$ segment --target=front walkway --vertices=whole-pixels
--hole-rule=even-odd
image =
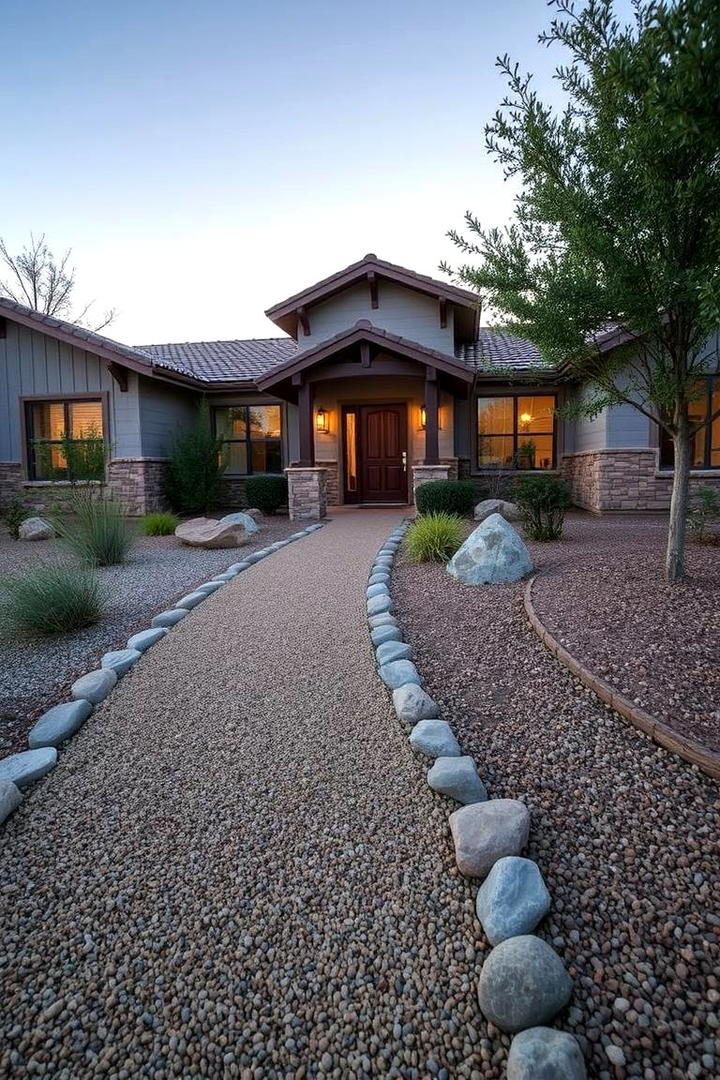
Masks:
[[[381,542],[402,515],[390,511],[341,515],[322,530],[251,568],[201,606],[145,657],[63,753],[58,767],[5,825],[0,875],[4,888],[0,1075],[70,1077],[276,1077],[313,1075],[500,1076],[487,1044],[479,1042],[474,944],[478,935],[471,890],[455,871],[447,825],[447,806],[431,794],[375,674],[364,617],[364,592],[369,565]]]

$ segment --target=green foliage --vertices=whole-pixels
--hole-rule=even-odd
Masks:
[[[69,516],[55,519],[53,523],[62,542],[89,566],[105,566],[123,563],[133,542],[132,533],[120,504],[110,498],[95,498],[84,492],[77,492],[71,502],[71,512]]]
[[[417,518],[408,528],[405,539],[405,546],[408,557],[412,562],[426,562],[430,561],[447,562],[455,553],[463,542],[463,523],[457,515],[443,512],[432,512]]]
[[[102,615],[102,603],[98,581],[92,570],[59,564],[45,564],[3,581],[0,587],[0,623],[3,633],[28,637],[44,637],[78,630],[96,623]]]
[[[288,484],[285,476],[270,474],[259,474],[248,477],[245,483],[245,490],[246,498],[250,507],[254,507],[266,514],[275,514],[280,507],[288,503]]]
[[[176,511],[184,513],[204,513],[217,503],[220,494],[222,478],[225,466],[222,458],[223,440],[212,433],[208,402],[203,398],[200,404],[195,424],[192,428],[177,433],[170,447],[166,486],[166,493],[171,505]]]
[[[7,527],[11,537],[17,541],[19,538],[19,529],[21,524],[28,516],[27,511],[19,499],[14,499],[3,507],[0,513],[0,519]]]
[[[499,466],[493,466],[483,470],[483,475],[477,482],[476,487],[477,501],[489,499],[496,499],[509,500],[514,477],[510,475]]]
[[[416,504],[420,514],[438,513],[453,514],[461,517],[471,515],[476,501],[476,491],[474,482],[470,480],[436,480],[423,483],[416,491]]]
[[[141,520],[140,525],[142,535],[151,536],[162,536],[173,535],[179,523],[178,518],[171,513],[161,512],[147,513]]]
[[[720,492],[717,488],[704,487],[697,490],[691,499],[687,517],[689,530],[693,539],[699,543],[720,543]]]
[[[513,487],[513,500],[522,512],[524,529],[529,538],[536,541],[548,541],[560,539],[562,535],[565,513],[570,501],[569,491],[565,482],[554,476],[545,474],[533,476],[516,477]]]
[[[47,480],[66,480],[75,483],[104,480],[108,448],[102,435],[96,425],[89,425],[81,434],[80,438],[74,438],[64,432],[58,444],[36,440],[34,447],[38,475]],[[59,455],[64,465],[54,465],[54,458]]]

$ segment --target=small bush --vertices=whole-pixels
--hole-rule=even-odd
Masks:
[[[14,499],[4,507],[0,513],[0,518],[7,527],[11,537],[17,541],[19,538],[19,530],[22,523],[29,515],[20,500]]]
[[[192,429],[179,432],[175,437],[170,447],[166,484],[166,494],[173,509],[185,513],[205,513],[218,502],[225,465],[223,461],[223,440],[212,433],[208,402],[204,398],[200,405],[195,425]]]
[[[447,562],[455,553],[462,544],[463,536],[462,521],[458,516],[441,512],[434,512],[417,518],[407,530],[405,541],[408,558],[414,562],[426,562],[430,561]]]
[[[123,563],[132,544],[133,537],[120,504],[109,498],[94,498],[88,493],[76,493],[71,502],[71,516],[55,520],[54,524],[60,538],[88,566],[105,566]]]
[[[714,488],[704,487],[698,489],[691,497],[687,518],[687,524],[693,540],[699,543],[720,543],[720,491]]]
[[[570,502],[569,489],[563,480],[551,475],[538,475],[516,478],[513,488],[513,498],[522,513],[524,529],[528,538],[537,541],[548,541],[560,539],[562,535],[565,512]]]
[[[98,581],[92,570],[63,565],[45,564],[4,581],[0,587],[0,625],[4,631],[25,637],[44,637],[78,630],[96,623],[102,615],[102,605]]]
[[[476,489],[473,480],[437,480],[424,483],[417,489],[416,496],[417,507],[420,514],[443,513],[456,515],[461,517],[468,516],[472,513],[476,500]]]
[[[246,479],[245,486],[246,497],[250,506],[255,507],[265,514],[274,514],[282,506],[288,503],[288,486],[287,479],[282,475],[265,474],[251,476]]]
[[[150,536],[162,536],[173,535],[179,523],[178,518],[171,513],[159,512],[147,513],[141,520],[140,527],[143,535]]]

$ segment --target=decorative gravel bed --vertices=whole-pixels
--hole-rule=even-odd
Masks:
[[[576,982],[573,1000],[558,1025],[574,1034],[584,1049],[589,1078],[641,1077],[652,1080],[720,1075],[720,917],[716,908],[720,887],[720,806],[716,784],[627,725],[569,675],[548,653],[528,625],[522,602],[523,585],[474,587],[461,586],[440,566],[411,566],[402,557],[396,562],[392,590],[398,619],[426,687],[457,734],[465,753],[473,755],[493,797],[522,798],[531,810],[532,828],[528,855],[540,865],[553,900],[550,916],[539,931],[559,952]],[[569,523],[569,543],[535,549],[537,563],[578,570],[585,550],[574,546],[581,537],[605,537],[605,559],[609,560],[616,528],[622,557],[644,566],[642,537],[627,539],[630,522],[576,520]],[[483,1070],[483,1078],[501,1078],[506,1037],[480,1024],[479,1035],[502,1047]],[[474,945],[483,960],[490,951],[478,923]],[[661,546],[662,523],[645,523],[645,553],[654,529]],[[589,550],[587,564],[601,566],[602,556]]]
[[[576,517],[568,520],[567,542],[535,551],[543,571],[533,587],[533,606],[550,633],[574,656],[640,706],[681,733],[716,751],[720,750],[720,547],[687,545],[688,578],[683,584],[672,587],[664,582],[663,564],[668,520],[645,517],[598,519]]]
[[[193,588],[236,560],[291,534],[297,527],[286,518],[264,518],[260,532],[241,548],[206,550],[183,545],[174,537],[138,537],[124,566],[102,568],[98,572],[108,600],[100,623],[75,634],[29,642],[0,641],[0,757],[26,748],[27,732],[38,715],[65,695],[75,678],[95,665],[106,651],[124,646],[129,635],[146,626],[150,616],[170,605]],[[14,542],[4,530],[0,538],[0,578],[47,561],[67,558],[66,552],[57,541]]]

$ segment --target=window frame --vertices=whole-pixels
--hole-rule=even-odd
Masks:
[[[479,387],[474,396],[474,469],[476,473],[481,473],[501,471],[509,473],[527,472],[532,474],[557,472],[558,467],[558,426],[556,413],[558,406],[558,392],[554,390],[535,389],[482,391]],[[513,449],[512,453],[513,459],[517,463],[519,441],[529,441],[532,437],[531,433],[525,440],[518,429],[518,406],[520,398],[534,398],[536,397],[553,398],[552,432],[536,432],[535,435],[552,436],[552,447],[551,466],[546,469],[536,467],[531,469],[520,468],[516,465],[503,465],[497,466],[480,463],[479,442],[482,436],[479,427],[478,403],[480,399],[499,398],[508,398],[512,400],[513,430],[510,434],[486,434],[486,438],[501,437],[512,439]]]
[[[48,480],[38,479],[35,475],[35,462],[32,450],[32,430],[31,409],[34,404],[61,404],[65,407],[64,412],[66,426],[68,422],[68,404],[83,402],[100,402],[102,416],[103,440],[106,450],[110,445],[110,421],[109,392],[105,390],[77,392],[66,393],[62,392],[37,395],[20,395],[19,400],[21,441],[23,460],[23,471],[27,482],[47,484],[69,484],[70,480]],[[102,480],[89,482],[94,483],[107,482],[107,469],[105,474]]]
[[[224,475],[229,478],[241,478],[254,475],[283,475],[285,466],[285,434],[286,426],[285,411],[281,402],[275,401],[255,401],[251,402],[217,403],[212,406],[212,426],[215,437],[222,438],[223,445],[228,444],[243,444],[246,448],[246,457],[247,469],[243,472],[229,472],[226,467]],[[280,435],[278,439],[251,439],[248,410],[255,408],[265,408],[267,407],[278,407],[280,416]],[[270,473],[265,472],[256,472],[253,467],[252,452],[252,443],[275,443],[279,443],[280,453],[280,471]],[[224,438],[218,428],[218,410],[245,409],[245,426],[246,434],[244,438]]]
[[[675,468],[674,455],[674,449],[672,440],[665,430],[658,425],[658,469],[665,473],[673,473]],[[702,430],[704,438],[703,464],[691,464],[690,468],[691,472],[720,471],[720,463],[714,466],[711,461],[712,451],[712,424],[707,422]],[[714,392],[720,391],[720,376],[716,375],[700,376],[697,381],[706,383],[704,399],[705,403],[705,416],[707,421],[712,415],[713,406],[712,401]]]

